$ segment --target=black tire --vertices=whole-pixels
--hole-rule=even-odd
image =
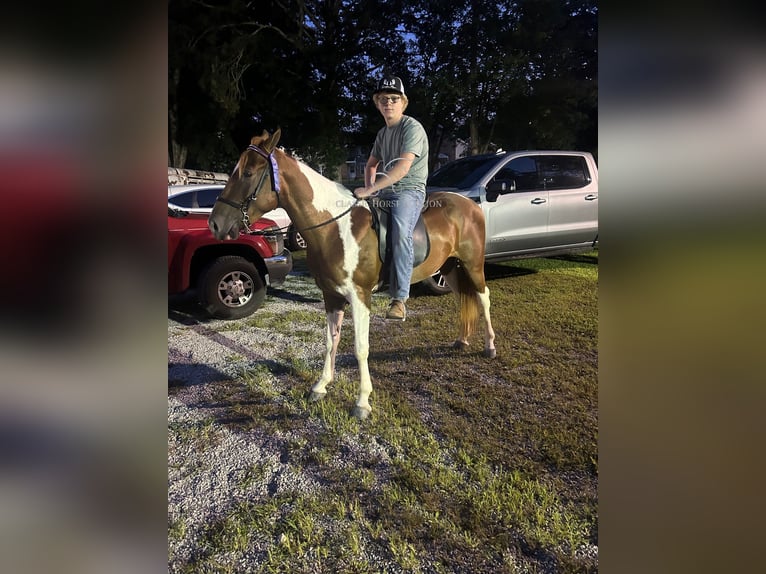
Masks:
[[[305,240],[302,235],[298,231],[297,233],[292,225],[288,231],[288,248],[293,251],[302,250],[306,248],[306,244]]]
[[[260,275],[255,265],[249,261],[239,256],[223,256],[213,261],[202,271],[198,286],[200,302],[207,312],[218,319],[239,319],[250,315],[263,305],[266,295],[266,288]]]
[[[434,294],[441,295],[447,294],[452,292],[452,289],[450,288],[440,270],[438,270],[430,277],[422,281],[421,283],[426,290]]]

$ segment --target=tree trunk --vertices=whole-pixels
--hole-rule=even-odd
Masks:
[[[479,132],[477,123],[473,117],[469,121],[469,128],[471,147],[471,155],[476,155],[480,152]]]
[[[172,165],[169,167],[183,168],[185,167],[188,151],[187,147],[176,142],[172,140],[171,144],[172,148]]]
[[[436,145],[434,150],[432,150],[429,168],[429,172],[433,172],[435,170],[435,166],[439,160],[439,156],[443,141],[444,137],[444,129],[440,124],[437,128],[438,134],[436,141]]]
[[[178,124],[177,104],[172,97],[169,106],[168,114],[169,124],[168,137],[170,145],[169,148],[169,167],[184,168],[189,148],[177,142]],[[173,88],[171,94],[177,93],[177,88],[180,77],[180,71],[175,69],[172,76]]]

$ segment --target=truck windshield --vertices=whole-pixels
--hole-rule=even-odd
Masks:
[[[453,161],[445,165],[434,173],[428,178],[427,185],[434,187],[446,187],[462,189],[470,188],[472,186],[487,173],[491,166],[495,165],[498,159],[498,155],[471,156]]]

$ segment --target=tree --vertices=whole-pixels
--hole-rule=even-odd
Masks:
[[[486,151],[494,139],[497,116],[496,111],[511,94],[521,89],[524,81],[517,72],[522,53],[514,44],[518,19],[511,3],[485,0],[464,0],[448,3],[426,1],[414,4],[408,15],[408,21],[415,37],[414,54],[431,100],[431,113],[438,118],[443,130],[453,137],[459,136],[469,141],[474,154]]]
[[[171,162],[177,167],[183,167],[188,153],[199,165],[216,167],[225,157],[229,161],[238,153],[229,133],[231,123],[239,114],[242,100],[247,91],[245,76],[259,60],[258,55],[270,52],[270,45],[280,39],[290,43],[299,41],[302,27],[296,24],[293,14],[287,17],[283,9],[271,10],[272,4],[254,6],[252,2],[231,0],[213,5],[200,0],[169,0],[169,133]]]
[[[340,0],[323,2],[295,0],[270,3],[270,11],[258,9],[252,12],[252,21],[261,26],[275,26],[281,34],[262,34],[258,39],[258,50],[252,50],[253,65],[243,72],[241,79],[243,88],[238,101],[238,110],[227,131],[236,149],[242,149],[253,135],[267,129],[282,128],[284,146],[297,151],[308,164],[332,177],[336,167],[346,159],[346,148],[368,129],[370,117],[369,73],[381,66],[380,61],[389,56],[392,48],[404,55],[403,42],[390,43],[390,38],[397,38],[395,20],[381,18],[379,10],[400,9],[401,0],[390,0],[383,2]],[[241,22],[234,28],[241,32],[244,26]]]
[[[520,27],[518,41],[524,52],[526,87],[505,100],[498,108],[498,130],[509,138],[503,144],[511,148],[547,148],[595,150],[597,143],[597,8],[592,0],[521,0],[518,5]]]
[[[431,0],[277,0],[265,3],[240,0],[207,3],[203,0],[169,0],[169,159],[180,168],[187,161],[203,169],[228,170],[253,135],[282,126],[282,143],[332,178],[333,168],[343,162],[349,146],[370,147],[382,121],[370,98],[379,77],[385,72],[403,77],[411,103],[407,113],[417,117],[426,128],[435,157],[440,139],[460,137],[470,142],[472,154],[501,147],[578,147],[591,150],[596,144],[596,28],[597,10],[593,0],[456,0],[448,3]]]
[[[410,5],[405,19],[414,36],[412,55],[430,98],[430,115],[440,120],[428,133],[442,131],[469,140],[472,154],[488,151],[491,146],[514,148],[543,146],[570,147],[588,142],[595,146],[596,74],[596,6],[591,0],[526,0],[512,1],[464,0],[447,3],[424,0]]]

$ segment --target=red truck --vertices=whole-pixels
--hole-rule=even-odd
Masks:
[[[250,315],[263,305],[268,285],[281,285],[292,268],[292,255],[284,246],[283,236],[279,232],[268,234],[270,228],[279,229],[273,221],[263,218],[258,220],[250,228],[257,233],[241,233],[238,239],[223,242],[215,239],[208,228],[206,214],[198,214],[168,207],[168,291],[170,296],[194,292],[199,302],[211,316],[222,319],[238,319]]]

